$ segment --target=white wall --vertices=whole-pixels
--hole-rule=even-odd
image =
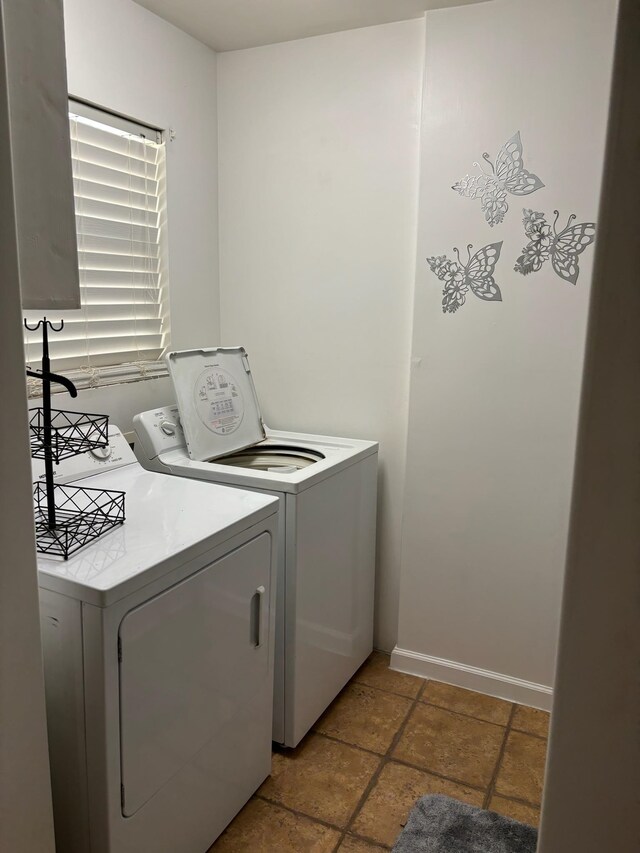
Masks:
[[[175,131],[175,139],[167,144],[167,192],[171,326],[171,339],[173,348],[215,344],[219,339],[219,307],[217,229],[217,166],[216,61],[215,52],[130,0],[64,0],[69,92],[76,96],[150,124]],[[124,429],[131,429],[130,418],[137,411],[167,402],[171,397],[169,380],[159,379],[84,391],[72,402],[65,393],[56,396],[54,405],[109,413],[113,421]]]
[[[426,80],[422,130],[420,203],[398,650],[392,659],[396,667],[543,706],[549,704],[555,657],[593,246],[583,253],[576,287],[556,277],[549,262],[541,272],[523,278],[512,269],[525,239],[522,223],[522,207],[546,212],[577,213],[579,223],[597,218],[616,0],[494,0],[488,3],[427,13]],[[483,219],[479,202],[459,197],[450,186],[469,172],[484,150],[492,154],[518,129],[522,133],[525,166],[540,176],[546,187],[522,199],[511,197],[504,223],[491,229]],[[481,245],[504,240],[495,277],[504,294],[502,303],[483,302],[469,293],[466,304],[454,315],[441,313],[441,284],[425,263],[428,256],[452,253],[452,246]]]
[[[423,20],[413,20],[218,55],[220,265],[222,344],[243,344],[248,350],[265,420],[272,427],[375,439],[381,442],[376,645],[390,650],[396,639],[401,512],[405,447],[411,300],[416,229],[418,126],[423,57]]]

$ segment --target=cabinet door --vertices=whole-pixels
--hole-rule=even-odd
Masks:
[[[10,143],[13,171],[13,187],[23,309],[74,309],[80,307],[80,298],[68,110],[63,11],[63,0],[20,0],[0,3],[2,9],[9,103],[9,140],[3,140],[2,145]]]
[[[204,761],[200,753],[211,754],[212,745],[216,755],[215,767],[206,771],[217,775],[226,791],[245,783],[256,762],[261,768],[270,751],[272,687],[271,678],[269,600],[271,543],[269,534],[264,533],[175,586],[129,612],[122,621],[119,634],[121,655],[120,681],[122,813],[130,817],[188,765],[203,773]]]

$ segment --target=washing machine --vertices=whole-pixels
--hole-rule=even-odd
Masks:
[[[126,491],[126,522],[64,560],[39,555],[38,562],[47,713],[57,851],[68,853],[204,853],[270,772],[276,546],[278,502],[270,495],[159,475],[142,469],[122,434],[112,427],[109,447],[62,461],[57,469],[56,482],[82,482],[83,487]]]
[[[262,418],[247,354],[242,347],[169,352],[167,361],[174,387],[176,403],[134,416],[135,453],[143,466],[157,472],[252,490],[279,498],[279,551],[276,608],[276,634],[273,734],[275,742],[294,748],[372,651],[373,634],[377,468],[377,442],[273,430],[266,428]]]

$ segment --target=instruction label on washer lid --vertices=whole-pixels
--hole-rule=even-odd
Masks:
[[[219,435],[227,435],[233,433],[241,424],[244,414],[244,401],[233,375],[218,367],[212,367],[204,370],[197,379],[194,389],[194,399],[196,411],[202,423],[211,431]]]

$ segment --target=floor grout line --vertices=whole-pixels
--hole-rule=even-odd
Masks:
[[[317,736],[322,737],[328,740],[352,747],[362,752],[380,759],[387,753],[381,753],[354,743],[342,739],[334,735],[329,734],[320,730],[314,729],[313,734]]]
[[[261,800],[273,806],[280,808],[293,814],[298,817],[314,822],[340,833],[345,832],[344,827],[332,823],[316,816],[312,816],[291,806],[286,805],[263,794],[255,793],[253,797]]]
[[[416,696],[410,695],[375,685],[373,685],[363,681],[359,681],[354,678],[353,680],[347,683],[346,687],[353,684],[388,694],[404,698],[414,701],[421,692],[423,685],[421,685]]]
[[[389,763],[392,762],[420,772],[426,775],[461,786],[480,793],[486,793],[486,787],[467,782],[461,779],[444,775],[438,772],[425,767],[407,761],[401,758],[394,756],[389,756]]]
[[[428,707],[436,708],[439,710],[443,710],[456,715],[479,722],[481,722],[501,728],[505,728],[508,723],[499,723],[479,717],[473,715],[431,702],[428,702],[424,700],[420,700],[422,704]]]
[[[508,740],[516,710],[515,702],[512,706],[501,747],[492,776],[487,789],[483,803],[483,808],[488,809],[495,790],[495,786],[505,753]]]
[[[531,808],[539,810],[541,809],[541,803],[537,803],[533,802],[520,798],[510,795],[506,795],[498,793],[494,791],[491,796],[496,796],[501,799]]]
[[[346,831],[345,832],[340,843],[347,838],[354,838],[365,842],[369,845],[373,846],[377,849],[388,851],[392,849],[391,846],[376,840],[369,836],[363,835],[352,830]],[[335,853],[335,851],[331,852]]]
[[[396,731],[386,751],[380,758],[380,762],[376,770],[365,788],[348,821],[344,831],[335,848],[334,853],[339,850],[341,844],[348,832],[352,829],[354,821],[377,783],[383,770],[391,760],[393,751],[403,734],[409,719],[420,699],[424,686],[423,684],[408,708],[403,720]]]
[[[548,741],[548,736],[542,735],[512,726],[510,731],[516,732],[520,734],[524,734],[546,742]]]

